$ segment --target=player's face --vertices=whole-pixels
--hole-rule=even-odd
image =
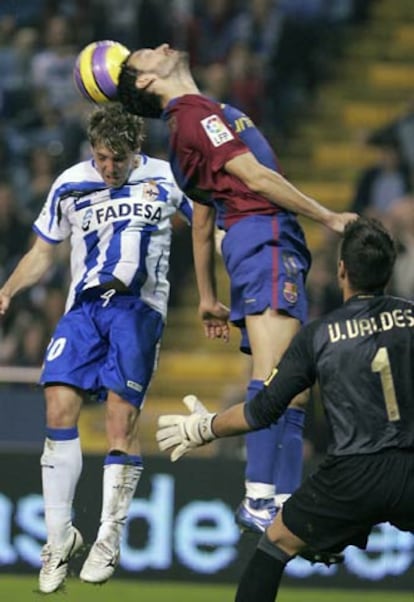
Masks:
[[[175,69],[179,64],[188,64],[188,60],[187,53],[173,49],[167,44],[163,44],[153,49],[146,48],[135,51],[128,59],[128,64],[143,73],[153,73],[162,78],[168,77]]]
[[[103,144],[97,144],[92,150],[96,168],[103,179],[106,185],[112,188],[116,188],[122,186],[126,181],[130,173],[134,166],[135,160],[135,154],[130,151],[123,154],[115,154],[113,151]]]

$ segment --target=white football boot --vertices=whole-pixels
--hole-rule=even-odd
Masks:
[[[70,534],[62,546],[53,547],[49,542],[43,546],[41,554],[42,567],[39,574],[39,588],[40,592],[47,594],[54,592],[60,588],[66,578],[68,570],[68,562],[80,548],[83,544],[83,539],[79,531],[74,527],[72,527]]]
[[[80,579],[85,582],[97,584],[104,583],[112,576],[119,561],[119,547],[114,547],[104,540],[97,540],[92,547],[87,558],[84,563],[80,573]]]

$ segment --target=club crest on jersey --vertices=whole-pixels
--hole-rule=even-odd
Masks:
[[[283,295],[287,302],[293,304],[297,302],[298,296],[298,292],[297,285],[291,282],[287,281],[284,284],[283,291]]]
[[[151,201],[157,199],[159,194],[159,188],[157,184],[153,181],[149,181],[144,183],[143,194],[143,200],[147,201]]]
[[[234,139],[234,136],[219,116],[214,114],[202,120],[201,119],[201,124],[213,146],[217,147],[229,141]]]

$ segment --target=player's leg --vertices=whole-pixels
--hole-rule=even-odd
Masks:
[[[282,428],[280,435],[280,443],[275,457],[274,470],[275,497],[276,507],[280,508],[292,492],[296,490],[300,483],[302,478],[303,458],[303,435],[305,419],[305,412],[309,397],[309,391],[305,391],[294,398],[285,412],[283,417]]]
[[[80,534],[72,524],[72,508],[75,491],[82,467],[82,456],[77,424],[82,401],[82,393],[71,387],[62,385],[45,386],[46,408],[46,437],[41,462],[42,481],[47,542],[42,551],[42,566],[39,576],[39,590],[44,593],[51,593],[61,586],[67,574],[68,561],[81,546],[83,542]]]
[[[305,547],[305,543],[294,535],[283,523],[282,513],[278,513],[268,530],[263,534],[253,555],[243,572],[239,582],[235,602],[274,602],[277,594],[286,564]]]
[[[104,461],[102,505],[100,524],[96,539],[82,568],[80,575],[82,580],[93,583],[103,583],[111,577],[119,560],[121,538],[132,499],[143,471],[143,464],[139,440],[139,417],[141,408],[156,365],[160,339],[163,329],[163,323],[161,315],[138,300],[125,299],[116,299],[112,306],[105,308],[110,324],[110,347],[106,362],[101,371],[101,382],[109,391],[106,409],[106,428],[108,440],[108,453]]]
[[[320,557],[320,561],[330,564],[334,556],[350,544],[359,545],[362,540],[366,543],[368,533],[374,516],[378,516],[378,509],[381,505],[380,496],[368,494],[364,481],[372,459],[362,460],[362,467],[360,457],[328,458],[313,475],[305,480],[286,502],[283,507],[260,540],[256,550],[241,576],[235,602],[275,602],[285,565],[296,555]],[[374,479],[368,483],[371,489],[377,480],[377,471],[371,470]]]
[[[246,445],[247,459],[245,475],[246,479],[246,495],[236,514],[236,519],[241,526],[258,531],[264,531],[276,514],[275,495],[280,495],[283,500],[299,485],[302,473],[302,435],[304,420],[304,411],[296,407],[288,410],[276,425],[246,435]],[[248,388],[247,399],[252,398],[262,387],[265,380],[271,373],[291,340],[300,327],[299,321],[268,308],[264,313],[246,317],[250,348],[252,353],[252,377]],[[277,488],[279,480],[284,490]],[[275,484],[275,473],[278,479]]]
[[[89,308],[77,304],[61,318],[46,352],[44,367],[41,377],[41,383],[45,386],[46,406],[47,435],[41,460],[47,534],[47,543],[42,552],[42,567],[39,578],[39,587],[42,592],[49,593],[58,589],[66,577],[69,559],[82,544],[81,534],[72,526],[72,504],[76,486],[82,469],[82,459],[80,442],[77,425],[84,392],[96,389],[98,367],[103,356],[106,357],[106,347],[94,323],[88,316]]]
[[[139,410],[128,401],[124,400],[114,392],[109,391],[106,407],[106,428],[109,450],[104,462],[101,517],[100,524],[96,539],[82,568],[80,578],[84,581],[95,583],[103,583],[111,577],[119,561],[121,537],[127,518],[131,502],[143,470],[143,464],[140,449],[138,433]]]
[[[309,266],[309,254],[304,243],[304,239],[296,220],[286,214],[279,214],[271,217],[256,216],[242,220],[228,231],[222,243],[223,256],[231,281],[231,320],[237,326],[247,325],[247,337],[242,342],[241,350],[252,354],[253,370],[246,398],[251,399],[262,387],[300,326],[306,319],[305,277]],[[236,514],[237,521],[246,527],[262,532],[270,522],[276,510],[274,500],[275,491],[274,476],[277,457],[283,446],[283,437],[290,441],[288,448],[295,464],[291,471],[292,481],[297,480],[293,475],[301,474],[303,413],[295,411],[294,417],[289,415],[286,428],[286,415],[281,418],[276,425],[256,433],[250,433],[246,438],[247,461],[246,470],[246,496]],[[281,472],[285,470],[278,462]]]

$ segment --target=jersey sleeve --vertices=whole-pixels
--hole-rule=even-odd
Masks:
[[[193,201],[186,195],[176,186],[173,195],[173,201],[180,216],[188,225],[192,225],[193,207]]]
[[[43,239],[52,244],[56,244],[66,239],[70,233],[70,225],[67,218],[63,212],[62,205],[62,198],[66,190],[59,177],[52,185],[44,205],[39,215],[33,225],[33,230]]]
[[[284,412],[291,401],[296,395],[313,385],[316,379],[316,365],[312,345],[314,329],[317,324],[313,323],[304,328],[295,336],[280,362],[271,375],[267,380],[262,390],[250,401],[245,404],[244,411],[247,422],[254,429],[260,429],[275,423]]]
[[[185,119],[179,124],[180,134],[177,139],[183,169],[188,173],[191,168],[191,163],[186,163],[186,158],[190,161],[194,156],[194,152],[207,159],[212,172],[216,172],[222,169],[226,162],[243,153],[250,152],[248,148],[238,135],[229,127],[219,106],[211,102],[211,109],[206,106],[189,108]]]
[[[178,207],[178,209],[179,213],[182,217],[189,225],[192,224],[193,208],[193,203],[191,199],[190,198],[183,194],[182,197],[181,201]]]

